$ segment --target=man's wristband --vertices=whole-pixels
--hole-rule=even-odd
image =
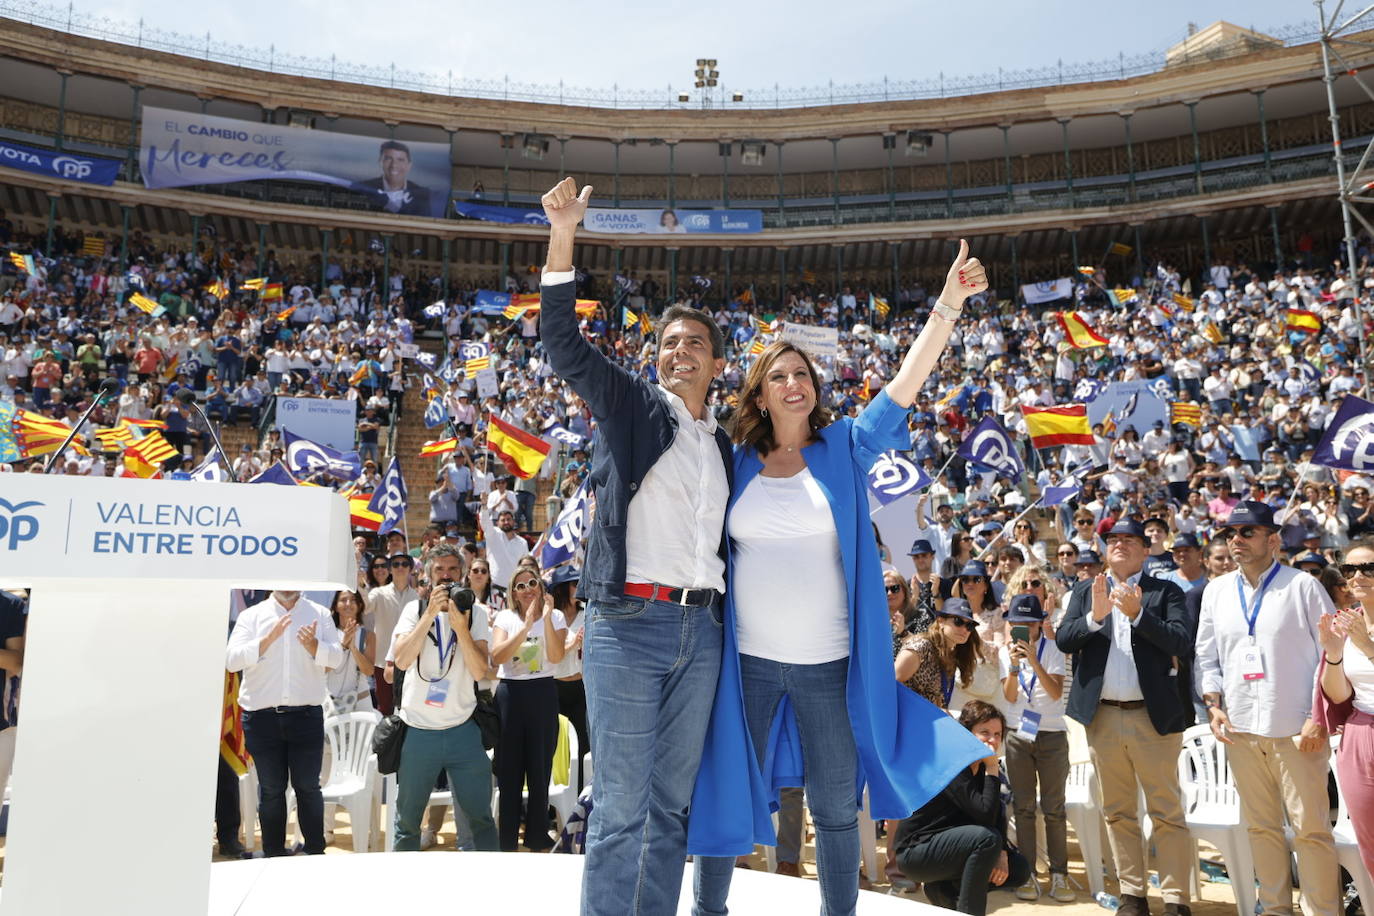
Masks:
[[[1205,707],[1209,709],[1222,709],[1222,703],[1218,700],[1204,700]]]

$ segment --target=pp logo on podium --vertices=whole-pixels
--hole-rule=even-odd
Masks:
[[[25,509],[45,505],[37,501],[29,501],[12,504],[0,498],[0,548],[12,551],[17,550],[20,544],[35,539],[39,530],[39,520],[35,515],[23,513]]]

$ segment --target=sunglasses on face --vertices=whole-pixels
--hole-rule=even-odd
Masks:
[[[533,589],[539,587],[539,583],[538,580],[531,579],[516,583],[513,587],[516,592],[521,592],[529,589]]]
[[[471,574],[489,575],[489,570],[485,568],[475,567],[471,570]]]
[[[1056,555],[1061,558],[1066,557],[1072,558],[1077,556],[1076,552],[1070,551],[1061,551]]]
[[[1222,539],[1229,540],[1236,537],[1248,540],[1258,535],[1262,535],[1267,533],[1267,529],[1251,526],[1240,526],[1242,527],[1223,530],[1225,531],[1221,532]]]
[[[941,618],[943,620],[951,623],[958,627],[971,630],[974,626],[973,623],[963,618],[950,616],[946,616]]]
[[[1374,578],[1374,563],[1366,563],[1356,564],[1344,563],[1339,566],[1341,574],[1348,579],[1353,577],[1358,574],[1368,578]]]
[[[1029,579],[1026,584],[1028,588],[1034,589],[1042,587],[1042,580],[1038,579]]]
[[[385,561],[371,564],[371,569],[386,569],[388,565]]]
[[[894,584],[890,584],[886,586],[886,594],[895,594],[900,593],[903,589],[902,585]]]
[[[1090,519],[1082,519],[1080,520],[1076,520],[1074,524],[1079,526],[1088,525],[1092,523]]]
[[[391,568],[409,568],[412,564],[408,561],[393,561],[389,564]]]
[[[958,580],[960,584],[964,584],[964,585],[981,583],[984,579],[980,576],[961,576]]]

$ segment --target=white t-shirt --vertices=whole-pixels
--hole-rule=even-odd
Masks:
[[[1068,690],[1062,690],[1060,700],[1051,699],[1040,678],[1035,673],[1028,662],[1023,662],[1019,676],[1019,685],[1015,702],[1006,706],[1007,728],[1012,731],[1020,727],[1022,711],[1028,708],[1041,714],[1039,731],[1065,731],[1064,715]],[[1048,639],[1042,635],[1035,645],[1042,666],[1048,674],[1063,676],[1065,672],[1065,657],[1057,647],[1054,640]],[[1003,645],[999,650],[999,676],[1004,682],[1011,670],[1009,648]],[[1029,704],[1026,690],[1029,686],[1031,693]]]
[[[554,677],[558,674],[556,668],[549,660],[544,640],[544,623],[542,617],[531,629],[524,642],[511,658],[498,667],[501,680],[527,680]],[[509,636],[523,628],[523,617],[514,610],[507,608],[498,612],[493,626]],[[552,616],[553,628],[560,638],[566,640],[567,623],[561,611],[553,609],[547,612]]]
[[[473,677],[468,669],[446,614],[440,614],[435,619],[414,663],[406,669],[399,715],[409,726],[424,729],[444,729],[461,725],[470,718],[476,705]],[[394,639],[398,641],[414,630],[421,615],[420,602],[416,599],[405,606],[395,627]],[[470,637],[476,642],[490,642],[490,634],[485,613],[475,610],[471,615]]]
[[[1353,705],[1356,710],[1369,714],[1374,715],[1374,662],[1368,658],[1347,639],[1343,657],[1346,678],[1350,681],[1354,692]]]
[[[567,652],[561,662],[554,666],[556,678],[567,678],[576,676],[582,673],[584,646]],[[572,623],[568,625],[565,640],[584,631],[585,623],[585,612],[578,614]]]
[[[839,540],[827,498],[807,468],[787,479],[756,475],[736,502],[727,521],[733,555],[732,587],[735,599],[739,652],[787,664],[821,664],[849,656],[850,641],[847,588],[840,562]]]

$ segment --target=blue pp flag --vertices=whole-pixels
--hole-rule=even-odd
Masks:
[[[564,507],[553,526],[549,529],[540,556],[540,567],[546,570],[569,561],[575,557],[588,529],[590,503],[588,483],[585,479],[573,496]]]
[[[1074,391],[1074,400],[1083,403],[1087,403],[1098,397],[1107,387],[1108,383],[1104,380],[1092,378],[1086,378],[1079,381]]]
[[[361,473],[361,460],[358,452],[342,452],[300,436],[283,427],[282,432],[287,466],[293,474],[303,477],[312,477],[321,474],[347,481],[355,480]]]
[[[881,454],[867,472],[869,490],[882,507],[910,493],[917,492],[929,486],[932,481],[928,474],[909,457],[895,450],[887,450]]]
[[[221,464],[222,460],[218,448],[212,448],[198,467],[190,473],[190,479],[198,481],[219,482],[224,481],[225,477]]]
[[[968,435],[960,445],[957,454],[979,469],[992,472],[1011,479],[1013,483],[1018,483],[1024,473],[1024,466],[1008,433],[993,416],[986,416]]]
[[[453,363],[451,359],[446,357],[444,363],[436,370],[436,374],[446,382],[452,383],[462,378],[464,374],[462,365]]]
[[[446,309],[446,303],[439,301],[423,309],[423,316],[430,318],[438,318],[444,316]]]
[[[378,534],[384,536],[403,522],[408,500],[408,495],[398,459],[393,457],[378,487],[372,496],[368,504],[369,511],[382,515],[383,519],[378,529]]]
[[[426,428],[435,428],[443,425],[448,421],[449,415],[442,396],[436,396],[429,402],[423,417]]]
[[[291,486],[297,486],[298,482],[282,461],[278,461],[248,481],[252,484],[273,484]]]
[[[1374,403],[1353,395],[1346,395],[1342,400],[1326,431],[1316,447],[1310,463],[1321,466],[1363,472],[1374,470]]]

